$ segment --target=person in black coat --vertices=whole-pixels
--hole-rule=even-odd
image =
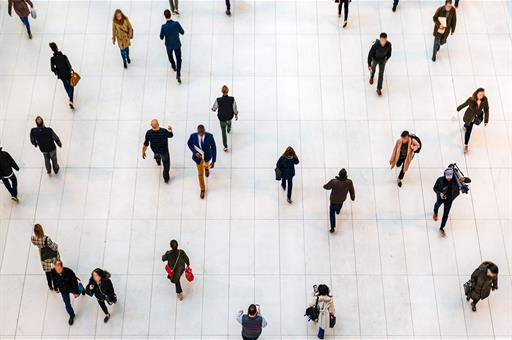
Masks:
[[[20,202],[17,196],[18,193],[17,188],[17,179],[12,169],[19,171],[19,167],[11,156],[8,152],[2,150],[2,147],[0,147],[0,177],[6,188],[11,195],[11,199],[16,202]]]
[[[489,119],[489,106],[487,98],[485,95],[485,90],[482,88],[478,88],[466,101],[457,107],[457,111],[459,111],[465,107],[468,107],[463,116],[465,134],[464,139],[464,153],[468,153],[468,145],[472,130],[474,125],[479,125],[483,120],[485,127],[488,123]]]
[[[51,271],[51,275],[54,289],[56,292],[61,294],[67,312],[69,316],[68,324],[72,325],[74,321],[75,315],[73,308],[72,308],[69,294],[73,294],[75,298],[83,294],[80,290],[79,286],[78,279],[75,274],[70,268],[64,267],[61,261],[57,260],[54,264],[54,267]]]
[[[52,51],[53,51],[53,55],[50,60],[51,67],[51,71],[62,81],[64,87],[69,98],[69,106],[73,111],[75,107],[73,103],[74,89],[70,82],[73,71],[72,67],[67,56],[62,53],[55,42],[51,42],[49,45]]]
[[[438,211],[441,205],[444,204],[444,209],[440,229],[441,234],[445,237],[445,232],[444,230],[449,214],[453,201],[459,196],[460,192],[460,188],[454,175],[454,170],[452,167],[448,167],[444,172],[444,176],[438,178],[433,188],[437,198],[434,207],[433,220],[436,221],[438,220]],[[461,182],[464,182],[465,178],[461,176],[458,180]]]
[[[374,77],[376,70],[378,64],[379,70],[377,88],[377,93],[379,96],[382,95],[383,78],[386,62],[390,59],[392,52],[392,45],[387,39],[387,35],[384,31],[380,34],[380,38],[375,41],[370,50],[367,58],[368,68],[371,72],[369,82],[372,85],[374,81]]]
[[[117,302],[117,298],[114,290],[113,285],[110,279],[110,273],[106,271],[99,268],[96,268],[92,273],[91,277],[85,291],[89,296],[96,296],[98,303],[105,315],[104,322],[107,323],[110,317],[107,307],[105,302],[111,305]]]
[[[45,126],[43,118],[41,116],[37,116],[35,120],[36,127],[32,128],[30,134],[30,140],[34,147],[38,147],[43,154],[45,162],[45,166],[48,174],[51,174],[52,164],[55,175],[59,172],[59,166],[57,158],[57,154],[56,145],[62,148],[62,144],[59,138],[53,130],[53,129]]]
[[[276,168],[280,170],[281,174],[281,186],[284,190],[288,189],[287,192],[287,202],[291,204],[292,202],[291,198],[293,185],[293,178],[295,175],[295,165],[299,164],[299,160],[293,148],[289,146],[278,160],[276,166]]]
[[[483,300],[489,296],[490,292],[498,289],[498,274],[499,270],[497,266],[492,262],[488,261],[484,261],[471,275],[471,292],[466,298],[467,302],[471,299],[473,300],[471,304],[473,313],[476,311],[476,305],[478,301]]]

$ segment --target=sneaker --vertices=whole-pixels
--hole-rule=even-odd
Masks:
[[[374,81],[373,77],[370,77],[369,80],[369,84],[372,85],[373,85]]]
[[[399,179],[397,183],[398,187],[402,187],[402,181],[400,180]]]
[[[468,153],[468,145],[465,145],[464,148],[464,152],[465,154]]]
[[[16,196],[12,196],[11,199],[12,200],[16,202],[17,204],[19,201],[19,200]]]
[[[104,318],[104,323],[107,323],[108,322],[110,318],[110,314],[107,314]]]
[[[75,316],[74,315],[70,317],[68,321],[68,325],[71,325],[69,326],[73,325]]]
[[[226,15],[231,16],[231,14],[230,10],[226,10],[225,14],[226,12]]]
[[[178,15],[180,15],[180,11],[179,13],[178,9],[177,9],[173,11],[173,14]]]
[[[164,178],[164,183],[168,183],[169,182],[169,178]]]
[[[291,199],[287,199],[287,201],[290,205],[291,204],[293,203]]]
[[[182,83],[181,78],[180,76],[176,76],[178,77],[176,78],[178,83],[181,84]]]
[[[69,104],[70,109],[75,110],[75,108],[73,102],[70,101]]]
[[[382,96],[382,91],[380,89],[376,89],[378,90],[376,91],[378,95],[378,96]]]
[[[179,293],[178,292],[177,297],[180,301],[182,301],[184,297],[183,294],[184,293]]]
[[[446,236],[446,232],[445,232],[444,228],[441,228],[439,229],[442,236],[445,237]]]
[[[223,149],[224,152],[227,152],[228,150],[227,146],[226,148],[225,146]]]
[[[433,217],[432,217],[434,221],[438,221],[438,214],[437,213],[433,213]]]
[[[127,68],[127,62],[125,61],[123,61],[123,65],[126,70]]]
[[[54,173],[57,175],[59,173],[60,167],[56,169],[54,169]]]
[[[130,64],[131,63],[131,59],[129,58],[127,58],[127,63]]]
[[[397,6],[395,5],[392,6],[392,11],[395,12],[396,12],[396,10]]]
[[[331,227],[330,229],[330,233],[334,233],[335,229]]]
[[[471,303],[472,311],[475,312],[476,312],[476,304],[475,303]]]
[[[432,58],[433,63],[434,62],[436,62],[436,58],[434,55]]]
[[[345,21],[342,27],[345,28],[346,28],[347,24],[347,21]]]

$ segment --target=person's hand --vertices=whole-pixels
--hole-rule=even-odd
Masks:
[[[235,119],[237,122],[238,118],[238,115],[235,115]]]
[[[465,177],[461,176],[459,179],[459,181],[463,183],[465,181]]]
[[[108,304],[111,305],[113,304],[111,301],[107,301]]]
[[[112,42],[114,46],[115,44],[115,39],[112,39]]]
[[[196,152],[195,155],[197,158],[202,158],[201,154],[198,152]]]
[[[60,290],[57,288],[54,289],[54,290],[57,294],[60,293]]]
[[[142,153],[142,158],[145,159],[146,157],[146,153],[144,150]]]
[[[440,197],[441,199],[445,200],[446,198],[446,194],[442,193],[441,192]]]
[[[77,298],[81,295],[79,294],[73,294],[74,297]]]
[[[172,127],[169,125],[167,128],[168,131],[171,132],[172,132]]]
[[[211,161],[210,168],[213,169],[214,168],[214,164],[216,163],[212,162]]]
[[[373,70],[371,66],[368,66],[368,70],[371,71]]]
[[[94,285],[92,284],[90,284],[89,287],[90,290],[93,290],[94,289]]]
[[[240,311],[239,309],[239,314],[243,314],[244,312],[244,311],[242,308]]]

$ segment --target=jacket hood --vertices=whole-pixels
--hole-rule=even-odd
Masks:
[[[331,296],[323,295],[322,296],[318,296],[318,301],[321,302],[327,303],[331,302],[333,298]]]
[[[111,275],[108,271],[98,268],[97,268],[92,272],[95,272],[100,276],[102,281],[111,277]]]

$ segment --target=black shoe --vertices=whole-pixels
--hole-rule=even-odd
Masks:
[[[123,61],[123,65],[126,70],[127,68],[127,62],[125,61]]]
[[[74,315],[70,317],[68,321],[68,323],[70,326],[73,325],[75,316]]]
[[[131,59],[129,58],[127,58],[127,63],[130,64],[131,63]]]
[[[226,12],[226,15],[230,16],[231,14],[230,10],[228,10],[230,9],[226,10],[225,14]]]
[[[177,70],[175,65],[171,65],[173,71],[176,72]]]
[[[285,184],[281,184],[282,189],[285,190],[286,190],[286,185]]]
[[[28,35],[29,39],[32,39],[32,33],[30,32],[28,32]]]
[[[476,312],[476,304],[475,303],[471,303],[472,311],[475,312]]]
[[[55,169],[54,168],[54,173],[57,174],[58,174],[59,170],[61,169],[59,168]]]
[[[439,229],[442,236],[445,237],[446,236],[446,232],[445,232],[444,228],[440,227],[442,228]]]
[[[182,83],[181,78],[180,76],[176,76],[178,77],[176,78],[178,83],[181,84]]]
[[[335,229],[334,228],[330,228],[330,233],[334,233]]]
[[[375,78],[371,77],[369,79],[369,84],[372,85],[373,85],[374,81],[374,79]]]
[[[164,182],[167,183],[169,182],[169,178],[164,178]]]
[[[433,63],[434,62],[436,62],[436,58],[434,55],[432,58]]]
[[[466,301],[468,301],[469,303],[470,297],[471,296],[466,296]]]
[[[69,105],[70,109],[75,110],[74,104],[71,102],[69,102]]]
[[[395,5],[392,6],[392,11],[395,12],[396,12],[396,10],[397,6]]]
[[[345,28],[346,28],[347,24],[347,21],[345,21],[342,27]]]
[[[376,91],[378,95],[378,96],[382,96],[382,91],[380,89],[376,89],[378,90]]]
[[[400,187],[402,187],[402,182],[400,181],[398,181],[398,187],[402,188]]]
[[[104,319],[104,323],[107,323],[109,321],[110,315],[111,314],[107,314]]]

